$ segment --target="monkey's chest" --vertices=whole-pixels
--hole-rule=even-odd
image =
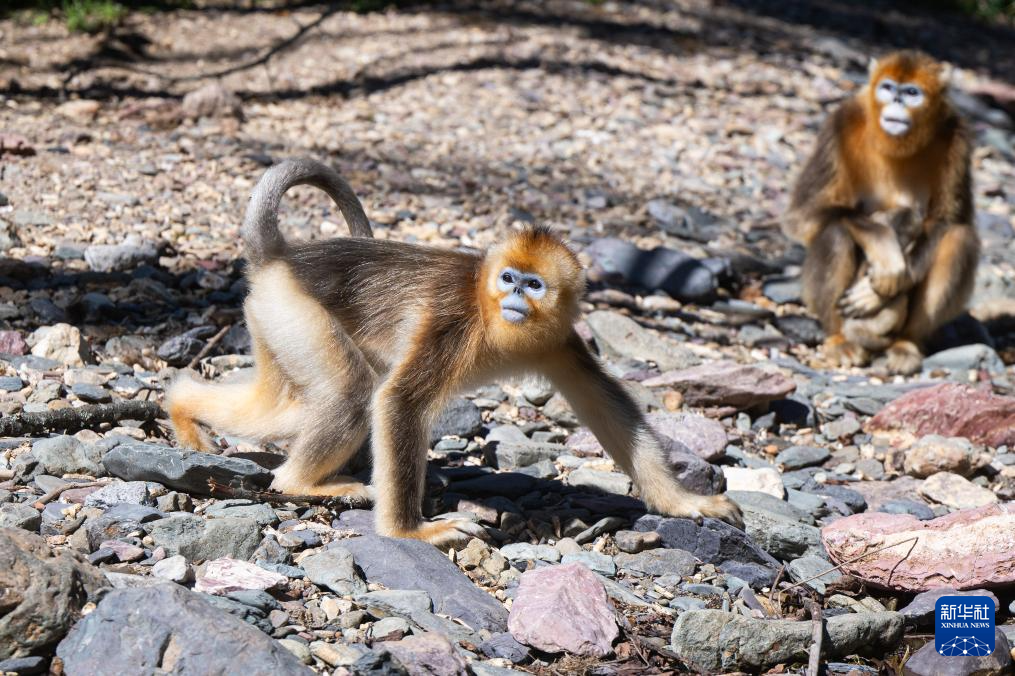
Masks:
[[[879,212],[899,208],[908,208],[921,213],[927,213],[930,196],[928,191],[914,187],[896,184],[892,182],[881,182],[869,186],[861,193],[858,202],[863,213],[868,215]]]

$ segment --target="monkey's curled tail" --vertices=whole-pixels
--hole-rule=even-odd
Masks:
[[[286,254],[287,243],[279,228],[278,213],[282,196],[293,186],[307,184],[325,191],[338,206],[349,226],[351,234],[356,237],[372,237],[372,228],[359,200],[347,182],[335,170],[320,162],[309,158],[297,158],[284,161],[269,168],[255,187],[248,204],[241,233],[246,249],[246,255],[252,264],[259,265]]]

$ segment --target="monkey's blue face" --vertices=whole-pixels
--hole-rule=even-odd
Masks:
[[[924,102],[924,93],[921,87],[914,83],[897,83],[892,79],[884,78],[878,85],[875,91],[875,98],[882,106],[880,116],[880,125],[885,132],[892,136],[900,136],[906,134],[912,126],[912,110],[920,107]]]
[[[506,267],[500,272],[497,282],[497,289],[505,294],[500,303],[502,317],[507,321],[515,324],[523,322],[529,315],[531,310],[529,300],[537,301],[545,296],[547,288],[543,278],[537,274],[521,272],[511,267]]]

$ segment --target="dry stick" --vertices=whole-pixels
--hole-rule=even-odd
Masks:
[[[223,484],[210,477],[207,482],[211,495],[232,498],[248,499],[273,504],[296,503],[305,503],[315,505],[325,505],[336,508],[340,511],[351,509],[357,509],[369,506],[370,500],[362,498],[347,496],[299,495],[259,491],[234,487]]]
[[[914,542],[913,546],[907,552],[905,556],[901,557],[900,562],[910,555],[914,547],[919,536],[915,536],[890,544],[852,558],[830,568],[818,574],[789,586],[783,591],[787,591],[801,585],[835,571],[849,564],[892,547],[909,542]]]
[[[819,676],[820,664],[823,636],[823,621],[821,605],[808,598],[805,602],[811,616],[812,624],[812,633],[807,672],[807,676]]]
[[[41,496],[34,504],[35,509],[43,509],[45,505],[57,498],[64,492],[71,489],[95,487],[101,487],[110,484],[110,480],[98,481],[75,483],[69,483],[55,488]]]
[[[76,431],[94,428],[106,423],[115,423],[123,419],[148,421],[166,415],[161,407],[154,402],[135,400],[122,400],[110,404],[88,405],[75,408],[66,408],[37,413],[24,413],[0,418],[0,437],[12,437],[50,432]]]
[[[202,359],[206,357],[211,351],[217,345],[232,326],[232,324],[227,324],[220,329],[202,348],[196,356],[188,363],[187,368],[192,369],[196,367]]]

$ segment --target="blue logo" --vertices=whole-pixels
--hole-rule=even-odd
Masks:
[[[990,656],[995,650],[995,609],[993,600],[988,596],[942,596],[935,603],[935,645],[938,653],[946,657],[977,656]]]

